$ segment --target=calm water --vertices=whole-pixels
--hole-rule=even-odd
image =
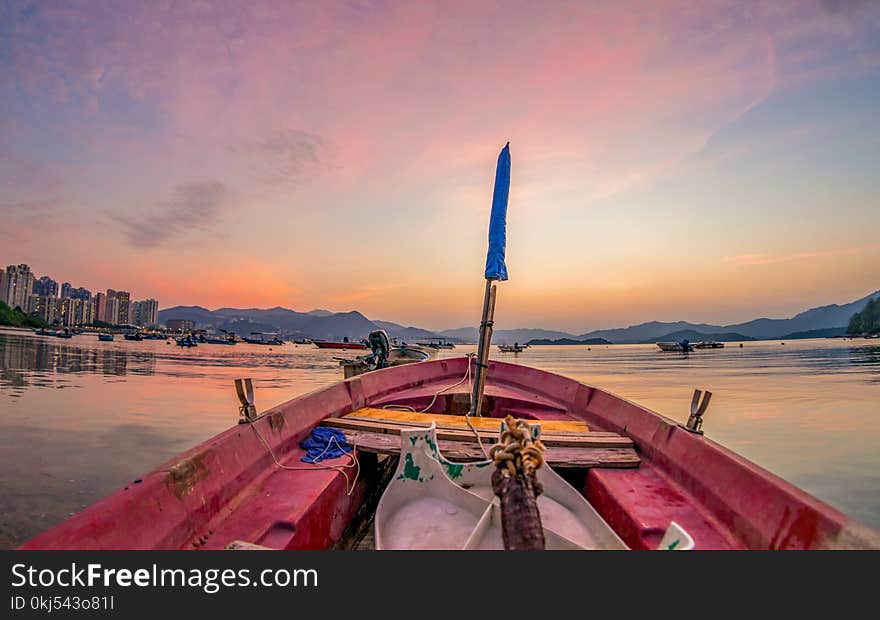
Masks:
[[[341,379],[341,369],[332,358],[340,353],[292,344],[281,347],[202,345],[194,349],[184,349],[158,341],[100,343],[92,334],[64,340],[11,330],[0,331],[0,547],[15,546],[191,446],[236,423],[238,415],[232,381],[247,375],[255,380],[257,405],[260,410]],[[706,434],[869,525],[880,528],[880,345],[877,341],[819,340],[730,344],[725,349],[699,351],[691,354],[661,353],[653,344],[582,347],[536,347],[518,355],[493,352],[494,357],[556,372],[606,389],[683,422],[687,417],[693,388],[711,389],[714,395],[704,423]],[[463,347],[440,353],[445,357],[462,355],[475,347]]]

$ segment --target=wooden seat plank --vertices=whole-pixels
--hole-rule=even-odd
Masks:
[[[640,458],[633,448],[591,448],[547,447],[544,453],[545,462],[554,467],[573,468],[635,468],[639,466]],[[382,454],[400,454],[400,441],[397,436],[363,431],[345,430],[346,441],[360,450]],[[477,443],[438,439],[438,446],[444,457],[454,461],[472,461],[485,459],[482,451]]]
[[[458,415],[413,412],[394,409],[385,409],[366,407],[354,411],[343,417],[351,417],[363,419],[373,419],[387,421],[405,422],[428,425],[432,421],[436,422],[438,426],[442,425],[468,428],[464,416]],[[542,432],[588,432],[589,428],[583,420],[537,420],[533,422],[542,424]],[[471,422],[475,428],[498,431],[502,422],[502,418],[478,417],[470,417]]]

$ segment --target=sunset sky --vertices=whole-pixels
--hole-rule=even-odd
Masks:
[[[371,317],[433,329],[477,324],[481,305],[487,232],[496,157],[509,139],[512,159],[507,262],[511,280],[500,285],[496,327],[552,327],[577,333],[651,320],[731,323],[762,316],[785,317],[811,306],[852,301],[880,287],[880,3],[839,0],[778,2],[421,2],[17,2],[0,2],[0,264],[27,262],[35,272],[96,291],[111,287],[172,305],[357,309]]]

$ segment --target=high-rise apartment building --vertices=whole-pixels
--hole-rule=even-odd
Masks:
[[[0,298],[11,308],[20,308],[24,311],[26,311],[33,288],[34,277],[30,270],[29,266],[25,264],[9,265],[6,270],[2,290],[0,290]]]
[[[132,306],[130,293],[125,291],[116,291],[115,296],[118,301],[118,310],[116,324],[128,324],[132,323]]]
[[[153,325],[157,323],[158,319],[158,302],[154,299],[148,299],[146,300],[133,302],[132,307],[132,321],[135,325],[142,326]]]
[[[99,321],[106,322],[106,305],[107,295],[101,292],[97,292],[95,296],[95,320]]]
[[[108,294],[105,303],[105,317],[104,321],[111,324],[118,324],[119,306],[119,302],[117,298]]]
[[[59,292],[59,283],[48,276],[44,276],[34,281],[32,294],[43,296],[52,297],[57,297]]]

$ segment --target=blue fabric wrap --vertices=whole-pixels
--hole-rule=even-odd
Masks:
[[[335,459],[350,451],[351,447],[346,442],[345,434],[339,429],[320,427],[315,427],[309,437],[299,444],[302,449],[307,450],[307,454],[299,459],[303,462],[312,463],[316,463],[326,459]]]
[[[506,218],[509,194],[511,162],[508,142],[499,155],[497,163],[489,230],[489,246],[486,263],[485,279],[507,280],[508,276],[505,261],[506,239]]]

